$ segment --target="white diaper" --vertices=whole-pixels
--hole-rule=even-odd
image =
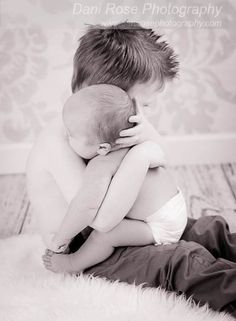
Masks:
[[[153,236],[155,240],[156,244],[165,244],[174,243],[179,241],[181,236],[182,235],[187,223],[187,209],[185,200],[181,190],[178,190],[178,193],[165,204],[156,212],[145,219],[145,221],[151,229]]]

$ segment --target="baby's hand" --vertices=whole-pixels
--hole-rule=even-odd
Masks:
[[[144,142],[148,140],[157,142],[160,140],[158,132],[156,131],[152,125],[145,117],[145,116],[139,113],[139,114],[131,116],[129,119],[130,124],[131,123],[136,123],[136,126],[133,127],[128,129],[122,130],[119,135],[123,138],[116,139],[116,143],[122,148],[133,146]]]

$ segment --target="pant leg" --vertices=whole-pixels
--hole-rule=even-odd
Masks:
[[[184,233],[181,239],[188,241],[193,241],[202,245],[206,248],[212,253],[214,257],[219,258],[221,257],[231,261],[236,262],[236,233],[230,233],[228,225],[224,218],[221,216],[206,216],[200,218],[196,220],[188,218],[188,223]]]
[[[169,291],[173,291],[179,294],[183,293],[188,297],[192,297],[195,302],[202,304],[208,303],[211,308],[220,311],[231,305],[236,312],[236,264],[223,259],[216,259],[202,246],[194,242],[189,242],[181,241],[177,244],[154,246],[117,248],[111,257],[105,261],[85,271],[87,273],[106,278],[110,280],[118,280],[132,284],[144,284],[145,286],[156,287],[160,286]]]
[[[202,304],[208,303],[211,308],[218,311],[222,311],[225,310],[236,316],[236,263],[220,258],[215,258],[202,246],[194,242],[190,242],[180,241],[180,246],[176,249],[170,262],[170,273],[168,277],[169,283],[167,289],[179,293],[184,293],[188,297],[192,296],[195,302]]]

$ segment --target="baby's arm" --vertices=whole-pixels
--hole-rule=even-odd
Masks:
[[[159,145],[153,142],[147,141],[135,146],[130,150],[124,158],[120,166],[112,180],[106,195],[96,217],[90,226],[102,232],[107,232],[116,226],[127,214],[132,207],[137,197],[146,175],[149,168],[154,168],[159,166],[163,166],[165,162],[164,155]]]
[[[96,215],[108,189],[110,182],[120,163],[127,152],[127,149],[123,149],[106,156],[98,156],[91,160],[87,166],[85,172],[82,186],[75,197],[70,204],[67,213],[62,222],[59,229],[53,239],[51,249],[55,251],[60,251],[65,249],[71,239],[85,228],[90,225]]]

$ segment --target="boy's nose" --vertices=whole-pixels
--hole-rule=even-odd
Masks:
[[[135,114],[137,115],[138,114],[142,114],[142,108],[140,103],[136,98],[132,98],[133,103],[135,108]]]

